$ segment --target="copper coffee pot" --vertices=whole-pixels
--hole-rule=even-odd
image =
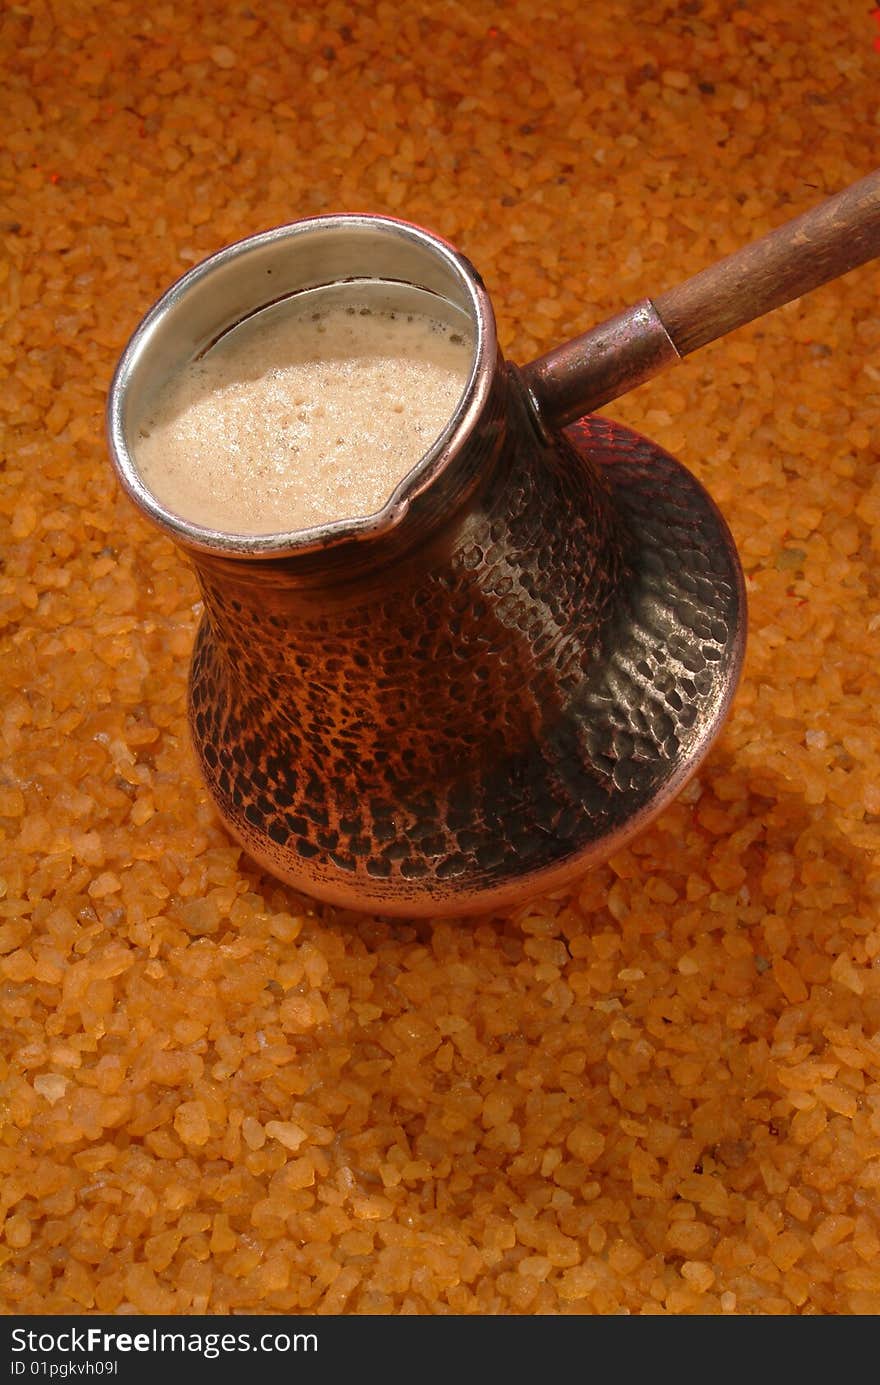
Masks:
[[[518,370],[498,350],[491,304],[478,272],[449,243],[409,223],[376,216],[320,216],[247,238],[196,266],[165,294],[136,330],[115,373],[108,405],[109,448],[120,480],[141,511],[169,533],[194,565],[205,602],[190,675],[190,722],[200,767],[223,820],[257,862],[307,894],[350,908],[390,915],[435,916],[485,912],[558,887],[621,847],[671,800],[704,758],[730,707],[742,664],[746,622],[742,571],[728,526],[704,488],[681,464],[650,441],[591,412],[718,336],[880,255],[880,174],[876,173],[655,300],[646,300]],[[144,484],[137,467],[137,437],[157,388],[244,318],[281,298],[331,284],[380,282],[438,295],[468,316],[475,348],[468,386],[443,433],[376,514],[305,530],[251,536],[210,530],[165,509]]]

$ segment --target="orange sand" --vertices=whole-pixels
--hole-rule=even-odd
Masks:
[[[0,20],[8,109],[0,163],[2,526],[0,705],[0,1306],[5,1313],[872,1314],[880,1312],[880,477],[880,267],[871,265],[719,343],[607,410],[665,445],[704,480],[730,520],[750,579],[751,631],[746,673],[725,733],[695,783],[636,843],[565,894],[485,922],[396,925],[313,906],[255,869],[225,835],[198,779],[185,725],[186,665],[198,617],[196,585],[177,553],[118,493],[106,455],[101,416],[112,365],[140,315],[181,271],[228,241],[311,212],[373,210],[415,219],[455,241],[487,279],[507,355],[522,362],[647,293],[658,292],[869,171],[875,160],[880,56],[868,7],[696,0],[541,4],[234,3],[26,2]]]

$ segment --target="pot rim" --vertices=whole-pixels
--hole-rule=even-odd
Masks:
[[[305,218],[238,240],[203,260],[174,282],[147,312],[131,336],[114,371],[107,400],[106,425],[110,457],[122,487],[141,512],[186,549],[233,559],[279,559],[382,538],[403,524],[415,500],[450,469],[480,425],[490,395],[499,357],[494,313],[483,281],[469,261],[448,241],[417,224],[377,214],[345,213]],[[450,420],[432,445],[398,483],[383,506],[373,514],[300,529],[253,535],[220,530],[190,521],[160,502],[139,473],[131,440],[139,414],[177,366],[188,363],[244,318],[294,293],[332,283],[371,277],[387,282],[402,282],[439,293],[438,282],[446,285],[454,303],[470,316],[474,337],[470,376]],[[371,237],[411,272],[405,277],[360,272],[344,275],[332,272],[278,292],[279,279],[267,279],[275,270],[290,271],[298,252],[309,253],[309,239],[317,246],[318,263],[322,236],[331,248],[341,237],[350,240],[355,263],[368,263]],[[256,272],[267,296],[243,312],[224,310],[220,289]],[[192,346],[162,371],[156,368],[174,328]],[[422,262],[424,274],[412,276]]]

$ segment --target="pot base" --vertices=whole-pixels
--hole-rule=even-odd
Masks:
[[[623,426],[592,415],[566,429],[567,442],[602,476],[625,531],[627,574],[601,632],[599,647],[579,687],[526,748],[487,767],[462,766],[451,783],[432,785],[397,803],[382,823],[381,853],[375,841],[351,842],[345,857],[333,849],[333,830],[323,851],[283,827],[285,805],[254,793],[258,766],[240,761],[219,765],[216,750],[202,741],[193,718],[193,735],[205,777],[226,824],[252,857],[276,876],[308,895],[345,908],[391,916],[428,917],[485,914],[560,887],[620,849],[675,797],[702,761],[726,718],[741,670],[746,627],[744,582],[737,552],[726,523],[702,485],[672,455]],[[216,685],[221,673],[211,655],[209,626],[203,622],[194,654],[191,706],[200,701],[198,683]],[[335,814],[328,803],[327,822],[332,830]]]

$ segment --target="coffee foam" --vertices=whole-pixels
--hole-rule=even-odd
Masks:
[[[248,319],[170,382],[158,397],[135,445],[135,461],[144,482],[161,504],[188,521],[221,531],[248,534],[285,532],[376,513],[387,501],[396,486],[429,449],[451,419],[469,377],[473,345],[465,319],[446,321],[419,311],[332,301],[323,308],[313,295],[301,295]]]

